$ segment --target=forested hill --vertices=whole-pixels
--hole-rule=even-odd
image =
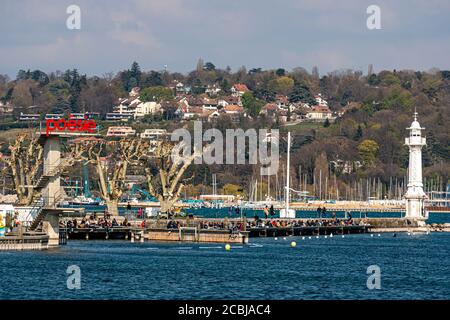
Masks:
[[[365,165],[349,176],[358,177],[381,177],[384,183],[388,183],[391,177],[405,177],[408,160],[408,149],[404,144],[404,139],[408,133],[406,129],[411,124],[414,111],[418,110],[420,126],[425,127],[424,135],[427,139],[427,145],[424,149],[423,157],[425,169],[424,176],[429,179],[439,180],[444,185],[450,176],[450,72],[446,71],[430,73],[407,71],[392,72],[384,71],[365,78],[357,73],[347,73],[322,77],[318,82],[319,89],[329,100],[331,107],[335,109],[347,106],[348,111],[335,123],[328,127],[309,131],[314,138],[311,142],[300,147],[297,151],[296,163],[312,173],[320,162],[320,155],[330,161],[335,160],[352,161],[356,159],[365,161]]]
[[[292,131],[294,135],[292,165],[301,169],[311,183],[318,169],[335,174],[342,183],[348,183],[353,180],[370,177],[380,177],[386,184],[394,177],[405,177],[409,150],[404,146],[405,130],[411,123],[414,110],[418,111],[420,124],[426,128],[427,145],[424,149],[424,177],[439,179],[443,185],[450,176],[450,71],[432,70],[427,72],[407,70],[373,72],[371,66],[367,75],[359,71],[343,70],[320,76],[316,67],[310,73],[301,67],[289,71],[283,69],[267,70],[256,68],[248,70],[244,67],[234,72],[230,68],[220,69],[210,62],[204,63],[200,59],[195,70],[187,74],[164,71],[142,71],[136,62],[128,69],[115,74],[88,77],[75,70],[47,73],[37,70],[20,70],[16,78],[11,80],[6,76],[0,76],[0,104],[13,106],[15,117],[26,107],[35,106],[34,111],[42,113],[75,112],[86,111],[104,113],[112,111],[119,97],[126,97],[133,87],[140,87],[141,91],[153,87],[173,87],[174,83],[182,83],[191,88],[190,96],[203,96],[208,88],[220,88],[219,96],[229,96],[233,84],[245,84],[252,94],[243,105],[253,117],[229,126],[253,127],[270,126]],[[331,110],[341,115],[335,122],[322,125],[300,124],[285,126],[278,121],[270,122],[258,115],[265,104],[273,102],[281,95],[287,97],[289,103],[314,103],[314,96],[320,93],[326,99]],[[250,172],[240,172],[237,168],[232,175],[228,174],[221,177],[221,183],[236,182],[244,177],[249,178]],[[177,125],[177,120],[167,113],[160,121]],[[169,95],[163,98],[171,102],[177,100]],[[204,179],[200,173],[196,178],[199,183]]]

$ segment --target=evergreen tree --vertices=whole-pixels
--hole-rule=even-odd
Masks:
[[[134,61],[131,66],[130,73],[130,77],[135,79],[136,85],[136,86],[140,86],[141,77],[142,73],[139,64],[135,61]]]

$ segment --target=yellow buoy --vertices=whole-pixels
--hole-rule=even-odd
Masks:
[[[232,250],[231,249],[231,246],[228,244],[225,245],[225,250],[228,251]]]
[[[297,245],[295,241],[292,241],[291,243],[291,247],[296,247],[296,245]]]

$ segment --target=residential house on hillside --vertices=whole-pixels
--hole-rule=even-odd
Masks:
[[[145,129],[140,135],[140,137],[144,139],[155,140],[161,140],[168,135],[167,130],[163,129]]]
[[[119,104],[113,108],[113,113],[107,114],[107,120],[126,120],[132,117],[136,118],[143,117],[146,115],[153,114],[162,113],[161,105],[156,102],[142,102],[139,97],[139,93],[140,91],[139,87],[134,87],[130,92],[128,98],[123,98],[119,99]]]
[[[203,98],[203,106],[202,106],[204,110],[210,110],[214,111],[217,110],[218,106],[218,101],[217,99],[209,98],[205,98],[207,97]]]
[[[239,105],[241,104],[240,99],[239,97],[228,96],[224,97],[218,98],[217,106],[222,108],[227,105]]]
[[[234,84],[231,89],[231,95],[234,97],[242,97],[243,94],[249,91],[248,87],[246,85],[241,83],[236,83],[238,84]]]
[[[320,92],[319,94],[315,96],[316,104],[319,106],[324,107],[328,107],[328,103],[322,96]]]
[[[187,101],[189,105],[189,106],[194,107],[203,107],[203,98],[199,96],[188,96]]]
[[[40,117],[40,115],[38,114],[25,114],[21,112],[19,117],[19,121],[25,121],[34,122],[39,121]]]
[[[154,150],[157,145],[159,141],[161,141],[167,137],[169,135],[165,129],[145,129],[139,136],[143,139],[148,139],[150,143],[151,149]]]
[[[129,93],[129,96],[132,97],[137,97],[140,93],[140,87],[133,87]]]
[[[13,113],[13,109],[14,109],[12,105],[8,102],[7,101],[5,105],[4,103],[0,101],[0,113],[2,116],[6,116],[14,114]]]
[[[128,121],[131,117],[132,119],[132,114],[130,114],[113,112],[111,113],[107,113],[105,119],[108,121]]]
[[[208,85],[205,91],[206,94],[211,97],[215,97],[220,93],[221,89],[217,84],[212,84],[214,85]]]
[[[277,115],[279,108],[279,107],[277,104],[273,103],[268,103],[261,109],[260,114],[261,115],[263,115],[267,117],[267,118],[271,118],[275,119]]]
[[[203,114],[203,107],[199,106],[187,106],[181,105],[176,112],[176,113],[181,119],[186,120],[197,118],[201,117]]]
[[[161,114],[162,112],[161,104],[151,101],[153,102],[142,102],[136,105],[134,116],[136,118],[141,117],[145,117],[143,116],[148,115]]]
[[[289,105],[289,100],[287,96],[279,94],[278,93],[275,97],[275,102],[278,106],[278,108],[287,108]]]
[[[178,96],[183,95],[187,95],[191,93],[191,88],[190,86],[186,86],[181,82],[176,81],[175,88],[175,94]]]
[[[311,109],[307,111],[306,118],[311,120],[322,121],[329,119],[329,120],[333,119],[333,115],[332,111],[327,107],[329,106],[322,106],[316,105]]]
[[[228,105],[223,108],[223,109],[226,114],[240,114],[238,115],[244,114],[244,108],[242,106],[234,105]]]
[[[241,116],[246,116],[245,111],[243,107],[238,105],[228,105],[224,107],[223,106],[222,112],[230,117],[233,121],[238,122]]]
[[[208,122],[214,122],[218,120],[222,114],[222,113],[217,110],[204,110],[203,114],[199,117],[200,120]]]

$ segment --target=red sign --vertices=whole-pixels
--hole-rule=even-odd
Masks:
[[[68,120],[64,119],[46,119],[46,135],[49,136],[49,132],[56,131],[75,131],[92,133],[95,132],[96,124],[94,120],[89,120],[85,119],[81,120],[72,119],[72,115],[70,115]]]

